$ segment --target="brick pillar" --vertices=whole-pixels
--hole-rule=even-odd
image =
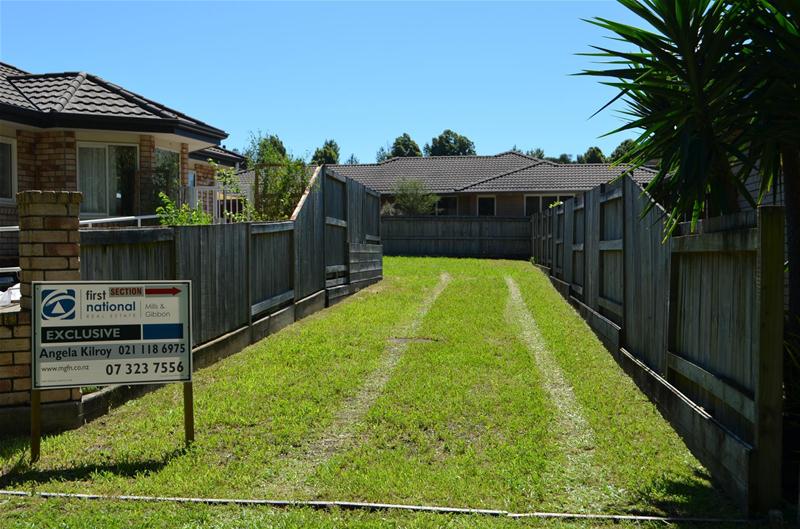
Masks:
[[[82,194],[77,192],[55,191],[25,191],[18,194],[17,198],[20,222],[19,248],[21,275],[21,308],[28,311],[31,307],[31,282],[38,280],[80,280],[79,243],[79,211]]]
[[[31,282],[38,280],[80,280],[79,243],[79,209],[82,196],[79,192],[56,191],[24,191],[17,194],[20,230],[19,239],[19,249],[21,273],[21,300],[18,308],[0,313],[0,407],[29,404],[31,381]],[[42,391],[42,402],[81,400],[80,390],[76,388]]]
[[[136,175],[135,192],[136,214],[142,215],[147,214],[154,214],[156,205],[155,196],[155,192],[153,188],[153,175],[155,167],[155,140],[153,136],[145,135],[141,135],[139,139],[139,169]]]
[[[180,174],[181,186],[188,186],[188,173],[189,169],[188,148],[188,144],[182,142],[181,146],[180,157]]]

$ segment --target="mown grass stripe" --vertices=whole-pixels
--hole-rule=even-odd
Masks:
[[[388,342],[383,356],[378,366],[365,380],[357,392],[344,400],[330,425],[317,437],[306,444],[295,457],[286,458],[286,465],[275,486],[284,490],[289,497],[294,497],[299,494],[310,495],[314,492],[308,483],[308,477],[312,475],[318,467],[349,444],[353,439],[355,427],[379,397],[401,357],[408,347],[408,341],[398,341],[393,337]],[[423,300],[411,321],[398,327],[393,336],[403,336],[411,339],[415,338],[424,318],[451,280],[451,276],[444,271],[440,276],[438,282]]]
[[[563,505],[563,509],[576,509],[585,511],[602,510],[603,502],[603,491],[597,487],[599,469],[593,460],[595,441],[593,430],[585,418],[571,386],[566,380],[557,362],[546,345],[536,322],[526,307],[517,283],[507,275],[505,279],[509,294],[506,309],[506,318],[533,356],[542,376],[541,383],[552,403],[558,411],[552,426],[559,445],[566,455],[564,466],[559,469],[560,479],[554,481],[568,493],[570,505]]]

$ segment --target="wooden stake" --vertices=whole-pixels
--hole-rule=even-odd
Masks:
[[[194,427],[193,404],[193,386],[191,381],[183,383],[184,409],[185,437],[185,443],[187,447],[194,442]]]
[[[40,390],[32,389],[31,392],[31,448],[31,464],[32,464],[38,461],[40,457],[41,431],[41,395]]]

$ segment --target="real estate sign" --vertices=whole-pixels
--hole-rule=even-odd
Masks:
[[[191,335],[191,285],[189,281],[109,282],[80,281],[76,282],[33,282],[32,383],[34,389],[123,384],[141,384],[191,381],[192,374]]]

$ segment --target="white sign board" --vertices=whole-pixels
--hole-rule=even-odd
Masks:
[[[82,281],[78,282],[33,282],[32,375],[34,389],[123,384],[141,384],[186,381],[191,381],[191,285],[189,281],[109,282]]]

